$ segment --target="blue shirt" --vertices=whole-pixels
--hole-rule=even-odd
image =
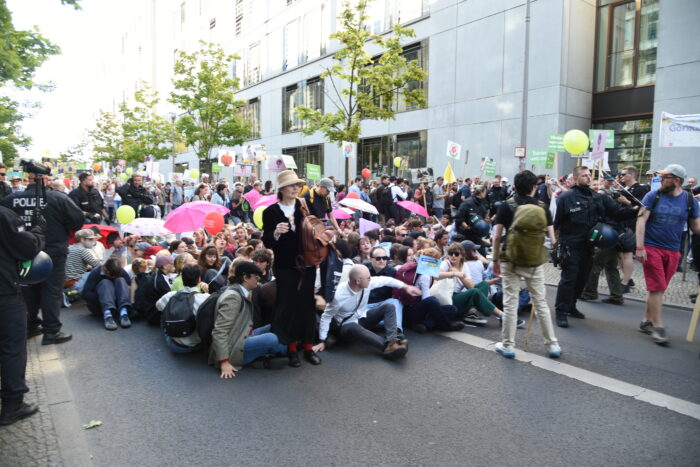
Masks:
[[[688,218],[688,196],[693,196],[684,191],[679,196],[673,196],[662,194],[655,206],[646,224],[644,245],[674,251],[680,251],[682,233],[685,228]],[[651,211],[658,191],[654,190],[647,193],[642,202],[647,209]],[[700,217],[699,202],[693,198],[693,208],[689,218],[694,219]]]

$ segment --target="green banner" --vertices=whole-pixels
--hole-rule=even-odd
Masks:
[[[212,163],[212,173],[221,173],[223,168],[221,164],[214,162],[216,163]]]
[[[315,180],[319,180],[322,178],[321,175],[321,166],[319,165],[307,163],[306,166],[306,175],[308,179]]]
[[[555,151],[565,151],[563,142],[564,134],[550,134],[548,137],[548,149]]]
[[[532,165],[546,165],[551,153],[551,158],[553,162],[554,153],[553,151],[545,150],[531,150],[529,157],[529,163]]]
[[[553,169],[554,167],[554,161],[556,156],[556,152],[548,151],[547,157],[545,165],[545,169]]]
[[[604,133],[606,138],[605,141],[605,148],[615,148],[614,141],[614,130],[589,130],[589,135],[590,147],[593,148],[593,143],[598,133]]]
[[[488,177],[495,176],[496,174],[496,165],[495,161],[490,160],[485,163],[484,168],[484,175]]]

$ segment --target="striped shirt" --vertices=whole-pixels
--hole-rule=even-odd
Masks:
[[[90,265],[97,268],[101,263],[101,259],[93,249],[86,248],[80,243],[75,243],[77,244],[70,245],[67,257],[65,270],[66,274],[66,280],[78,280],[87,270],[87,266]]]

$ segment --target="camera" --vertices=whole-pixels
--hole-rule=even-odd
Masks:
[[[21,165],[23,171],[28,173],[32,173],[38,175],[51,175],[51,169],[45,165],[32,160],[21,159],[20,163],[20,167]]]

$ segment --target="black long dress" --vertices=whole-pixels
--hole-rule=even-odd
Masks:
[[[271,205],[263,211],[263,241],[266,247],[274,251],[273,271],[277,284],[277,294],[274,315],[270,331],[277,335],[281,343],[288,344],[298,341],[309,344],[314,343],[316,332],[316,318],[314,302],[314,286],[316,274],[316,267],[298,266],[298,259],[301,246],[300,235],[303,217],[300,202],[297,198],[294,211],[295,231],[291,230],[280,236],[279,240],[274,240],[274,231],[278,223],[289,221],[278,204]]]

